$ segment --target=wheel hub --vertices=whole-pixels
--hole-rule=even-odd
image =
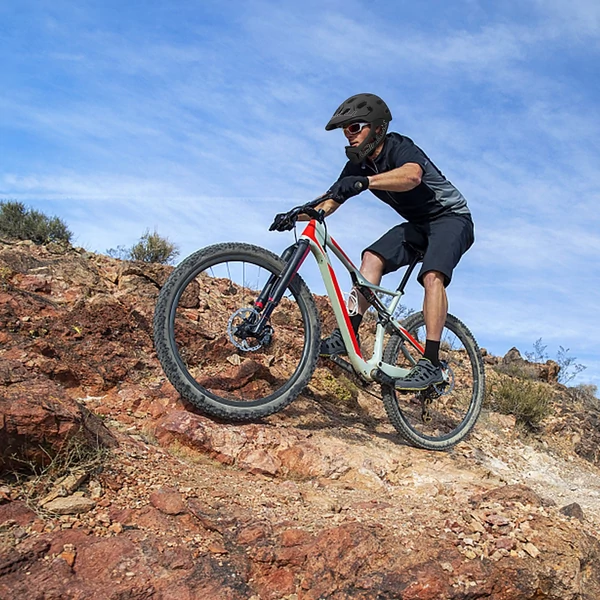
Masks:
[[[273,329],[270,325],[264,326],[260,332],[255,332],[254,328],[260,317],[260,313],[253,307],[245,307],[237,310],[230,316],[227,329],[228,336],[233,345],[244,352],[255,351],[262,347],[271,344],[273,333]]]

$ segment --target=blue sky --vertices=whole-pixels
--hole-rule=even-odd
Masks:
[[[500,356],[513,346],[528,352],[540,337],[553,358],[561,345],[588,368],[575,381],[600,385],[600,266],[600,168],[600,4],[597,0],[445,1],[226,1],[6,0],[0,4],[0,199],[15,199],[63,219],[75,235],[75,244],[96,252],[136,242],[146,229],[154,229],[179,245],[182,257],[207,244],[232,240],[249,241],[280,251],[294,236],[267,232],[273,214],[322,194],[337,177],[344,163],[342,132],[326,132],[323,127],[342,100],[355,93],[372,91],[385,99],[394,115],[390,128],[412,137],[467,198],[476,224],[476,243],[463,259],[449,288],[450,310],[468,324],[482,345]],[[330,219],[330,231],[358,263],[360,250],[397,222],[395,213],[367,192],[351,200]],[[421,291],[415,283],[405,302],[418,309]],[[320,293],[315,271],[307,264],[306,279]]]

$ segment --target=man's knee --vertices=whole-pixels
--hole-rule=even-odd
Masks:
[[[446,276],[442,273],[438,271],[427,271],[422,277],[422,281],[423,285],[426,289],[440,286],[445,287],[446,283]]]
[[[370,270],[379,270],[383,272],[385,266],[385,262],[383,258],[377,254],[367,250],[362,254],[361,272],[363,268],[367,268]]]

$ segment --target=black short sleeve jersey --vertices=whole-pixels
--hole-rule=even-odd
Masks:
[[[470,215],[466,200],[459,190],[448,181],[442,173],[420,148],[409,138],[396,133],[391,133],[386,136],[382,151],[374,161],[367,159],[358,165],[348,162],[341,173],[340,178],[351,175],[361,175],[365,176],[389,171],[409,163],[416,163],[423,169],[422,182],[414,189],[404,192],[369,190],[378,198],[390,206],[407,221],[418,223],[425,222],[446,214],[457,214]]]

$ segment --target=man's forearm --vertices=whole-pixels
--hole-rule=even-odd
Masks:
[[[374,190],[396,191],[400,192],[412,190],[421,183],[422,171],[421,167],[415,163],[409,163],[398,168],[385,172],[368,176],[369,182],[369,189]]]

